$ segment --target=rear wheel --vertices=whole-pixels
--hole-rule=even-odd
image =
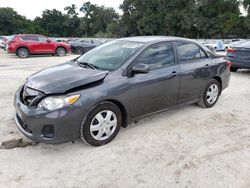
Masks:
[[[58,47],[56,51],[57,56],[65,56],[66,55],[66,51],[65,48],[61,47]]]
[[[84,53],[84,49],[81,47],[77,47],[76,50],[76,54],[83,54]]]
[[[120,110],[119,107],[114,104],[110,102],[105,101],[100,103],[93,107],[90,111],[86,116],[81,126],[80,132],[81,138],[85,143],[95,146],[100,146],[108,143],[114,139],[118,133],[121,125],[122,125],[122,115]]]
[[[16,54],[21,58],[27,58],[29,56],[29,52],[27,48],[20,48],[18,49]]]
[[[210,81],[207,85],[203,92],[202,99],[198,102],[198,106],[199,105],[205,108],[209,108],[215,105],[219,97],[221,92],[221,88],[220,85],[217,80],[214,79]]]
[[[235,67],[231,67],[230,70],[232,72],[237,72],[238,68]]]

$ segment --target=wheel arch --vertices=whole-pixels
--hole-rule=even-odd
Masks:
[[[85,52],[85,48],[83,46],[79,46],[79,45],[75,47],[75,50],[77,50],[77,48],[81,48],[83,52],[81,53],[84,54]]]
[[[104,102],[106,101],[110,102],[118,106],[121,111],[122,115],[122,121],[123,119],[122,123],[123,121],[122,126],[123,127],[127,127],[127,122],[128,118],[127,111],[123,104],[117,100],[112,99],[108,99],[100,102]]]
[[[19,46],[16,48],[16,54],[17,52],[20,48],[24,48],[28,50],[29,54],[30,52],[30,51],[28,47],[23,45]]]
[[[223,86],[222,88],[222,79],[218,76],[214,76],[213,79],[217,80],[220,85],[220,94],[221,94]]]
[[[66,54],[68,53],[66,48],[64,46],[60,45],[56,47],[55,54],[58,48],[63,48],[65,50]]]

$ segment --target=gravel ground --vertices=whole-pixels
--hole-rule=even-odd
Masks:
[[[250,187],[250,112],[249,108],[250,102],[250,71],[243,70],[232,74],[230,85],[223,93],[216,106],[210,109],[203,109],[195,105],[188,106],[144,118],[136,124],[130,124],[128,128],[122,129],[114,141],[102,147],[92,147],[84,145],[80,141],[58,145],[50,145],[40,144],[23,148],[17,148],[9,150],[0,149],[0,187],[95,187],[125,187],[151,187],[198,187],[219,187],[246,188]],[[20,59],[13,55],[9,55],[0,50],[0,142],[23,137],[17,130],[13,118],[14,113],[13,100],[14,93],[27,76],[41,69],[58,64],[75,57],[73,54],[65,57],[42,56],[25,59]]]

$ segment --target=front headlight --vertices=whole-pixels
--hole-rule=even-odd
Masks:
[[[55,110],[73,104],[77,101],[80,96],[79,93],[78,95],[66,96],[55,96],[47,97],[41,100],[38,105],[39,108],[44,108],[51,111],[51,110]]]

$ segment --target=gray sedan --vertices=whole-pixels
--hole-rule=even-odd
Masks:
[[[229,84],[231,63],[217,56],[194,41],[182,38],[153,36],[150,37],[135,37],[118,39],[99,46],[78,58],[60,65],[43,70],[28,77],[26,83],[20,87],[15,96],[16,122],[19,129],[25,136],[35,141],[54,144],[76,140],[80,138],[89,145],[98,146],[108,143],[118,134],[120,127],[126,127],[128,123],[147,115],[169,109],[174,107],[193,103],[197,103],[201,106],[207,108],[214,106],[222,92]]]

